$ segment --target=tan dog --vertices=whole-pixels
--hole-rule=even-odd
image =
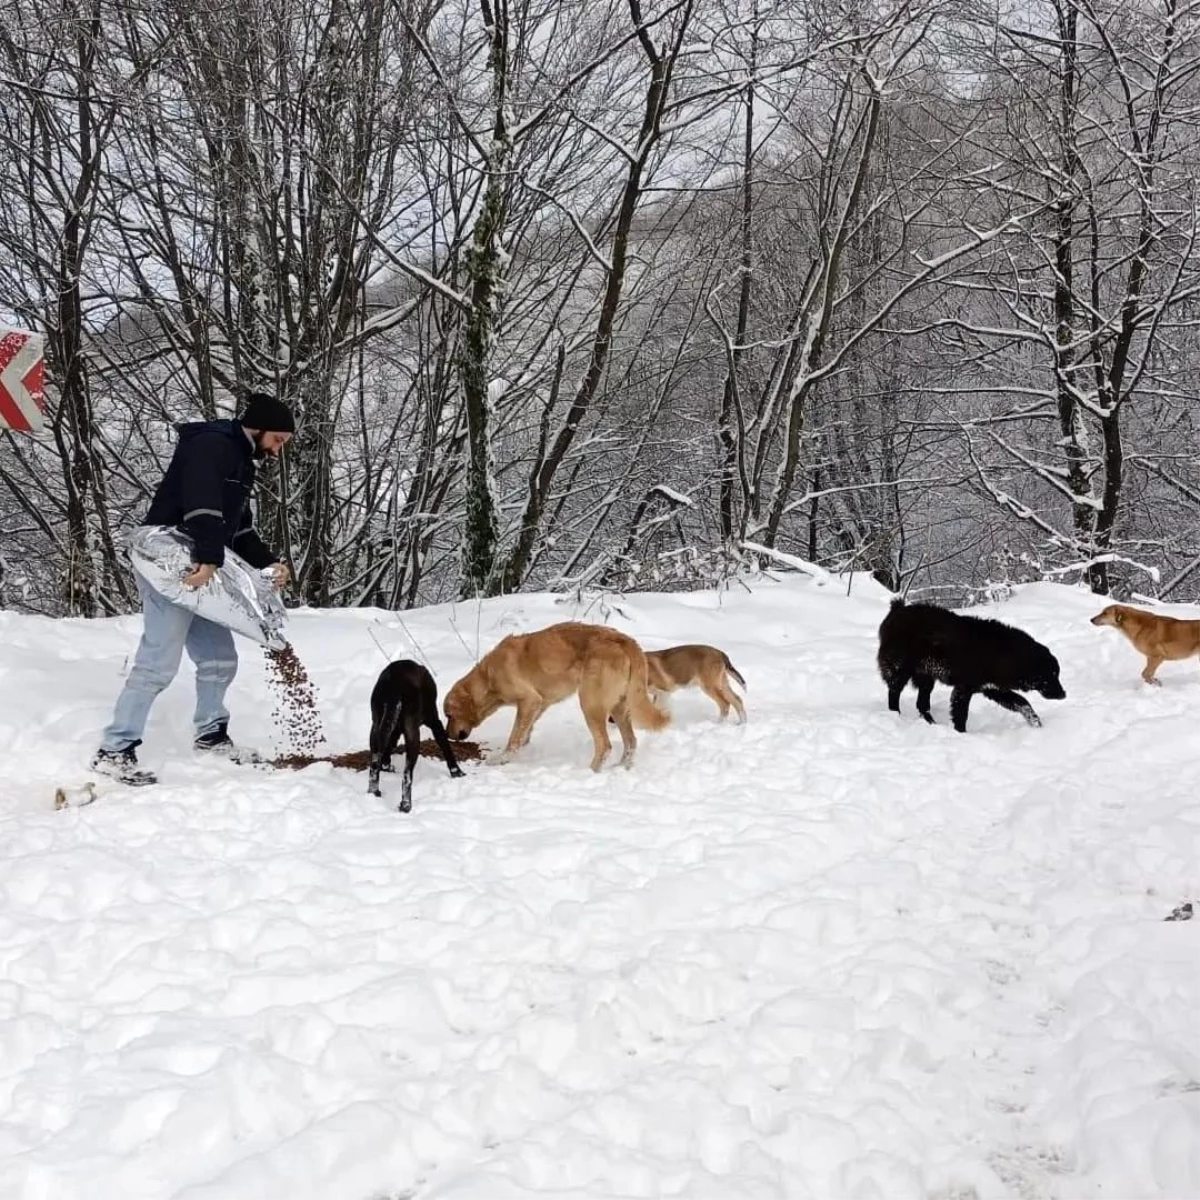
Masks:
[[[1119,604],[1111,604],[1090,620],[1096,626],[1111,626],[1119,630],[1147,660],[1141,679],[1149,684],[1161,687],[1161,681],[1155,678],[1156,671],[1164,661],[1176,661],[1200,655],[1200,620],[1178,619]]]
[[[500,762],[506,762],[529,741],[532,727],[548,707],[576,693],[594,743],[592,769],[597,772],[612,748],[606,728],[610,713],[619,728],[624,748],[621,765],[631,767],[637,742],[633,726],[659,731],[669,724],[670,716],[654,704],[648,692],[646,655],[636,641],[624,634],[604,626],[567,621],[530,634],[507,636],[447,692],[444,702],[449,737],[461,740],[501,706],[516,705],[517,715]]]
[[[712,646],[697,644],[686,644],[659,651],[647,651],[650,690],[655,700],[661,694],[697,684],[717,705],[721,720],[725,720],[731,706],[737,712],[738,723],[744,723],[746,718],[743,702],[728,684],[731,676],[744,690],[747,684],[723,652]]]

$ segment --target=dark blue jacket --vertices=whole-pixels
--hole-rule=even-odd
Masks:
[[[225,547],[230,547],[252,567],[261,568],[276,562],[278,557],[266,547],[255,531],[249,501],[255,478],[254,445],[237,420],[180,424],[179,443],[142,524],[178,527],[194,541],[194,562],[223,565]]]

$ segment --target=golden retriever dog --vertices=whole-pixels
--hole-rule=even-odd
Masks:
[[[739,724],[745,722],[746,717],[743,702],[729,684],[730,676],[745,690],[746,682],[721,649],[701,644],[686,644],[659,651],[646,652],[649,671],[649,687],[653,698],[686,687],[697,685],[718,707],[720,720],[726,719],[731,706],[736,712]]]
[[[609,627],[566,621],[529,634],[507,636],[447,692],[443,703],[449,737],[461,740],[501,706],[516,705],[517,713],[508,742],[498,761],[506,762],[529,741],[532,728],[548,707],[576,693],[595,746],[591,767],[598,772],[612,748],[606,727],[610,714],[618,726],[624,749],[620,765],[631,767],[637,742],[633,726],[656,731],[667,727],[671,716],[655,705],[648,691],[646,654],[634,639]]]
[[[1120,631],[1147,660],[1141,678],[1148,684],[1161,687],[1161,682],[1154,674],[1164,661],[1176,661],[1200,655],[1200,620],[1178,619],[1119,604],[1111,604],[1090,620],[1093,625],[1113,627]]]

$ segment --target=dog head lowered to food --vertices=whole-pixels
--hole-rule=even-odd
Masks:
[[[446,729],[450,739],[465,740],[473,730],[499,708],[501,703],[490,687],[481,666],[477,665],[450,688],[445,697],[443,707],[446,718]]]

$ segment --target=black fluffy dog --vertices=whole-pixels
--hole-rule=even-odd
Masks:
[[[1050,700],[1066,697],[1059,679],[1059,664],[1051,651],[1024,632],[995,620],[964,616],[938,606],[926,604],[906,605],[902,599],[895,599],[879,630],[880,644],[877,657],[880,673],[888,688],[888,709],[900,712],[899,697],[910,680],[917,689],[917,710],[927,723],[934,723],[930,710],[930,697],[935,680],[952,687],[950,710],[953,727],[959,732],[965,732],[971,698],[977,691],[1009,711],[1019,712],[1030,725],[1041,726],[1040,718],[1020,692],[1033,690]]]
[[[430,729],[453,777],[463,776],[438,712],[436,682],[425,667],[412,660],[399,660],[391,663],[382,671],[373,689],[370,700],[372,719],[369,745],[371,754],[368,788],[370,795],[381,796],[379,777],[381,771],[392,771],[391,756],[396,749],[402,729],[405,737],[405,763],[399,812],[410,812],[412,803],[412,777],[420,751],[422,723]]]

